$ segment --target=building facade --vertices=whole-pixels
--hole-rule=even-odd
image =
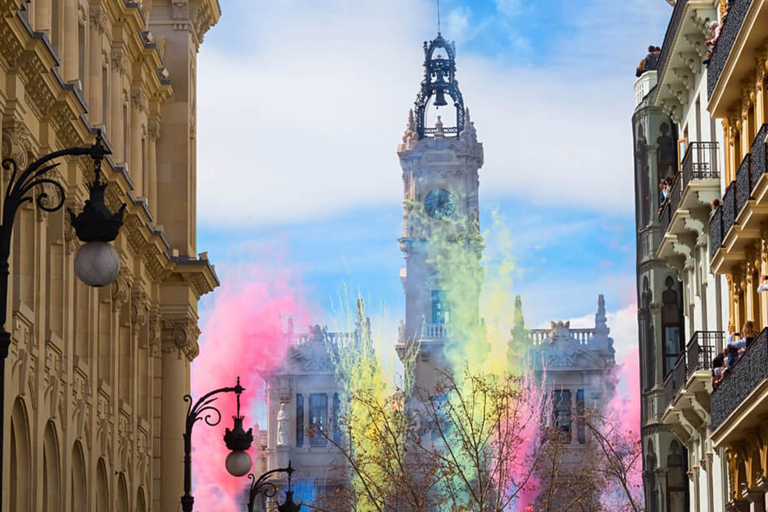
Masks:
[[[720,120],[723,130],[724,182],[727,186],[709,224],[711,272],[727,280],[727,332],[739,332],[746,321],[752,321],[760,332],[726,374],[721,383],[710,395],[713,447],[723,450],[727,465],[726,510],[765,510],[768,487],[768,440],[764,413],[768,407],[768,317],[768,295],[757,292],[763,276],[768,274],[768,216],[764,211],[768,203],[766,169],[766,136],[768,132],[768,99],[766,92],[768,65],[768,2],[760,0],[734,0],[720,3],[718,13],[723,24],[707,70],[707,108],[712,117]]]
[[[723,351],[725,338],[724,329],[727,323],[726,282],[722,276],[711,274],[709,267],[709,223],[715,199],[720,197],[723,177],[722,129],[707,112],[707,66],[702,63],[707,57],[707,40],[712,37],[712,23],[719,19],[719,0],[675,3],[659,59],[657,85],[651,94],[651,102],[669,116],[675,126],[678,160],[669,192],[659,212],[661,236],[656,252],[657,258],[676,270],[682,285],[683,323],[688,341],[666,373],[664,384],[664,407],[660,421],[670,426],[680,446],[685,447],[688,491],[688,510],[712,512],[723,509],[727,494],[724,484],[725,463],[721,450],[714,448],[710,438],[711,426],[710,394],[713,390],[711,375],[713,358]],[[673,471],[667,464],[667,481]]]
[[[676,126],[662,108],[653,104],[653,93],[657,84],[657,71],[652,70],[644,73],[635,83],[636,108],[632,119],[634,139],[637,264],[637,295],[641,393],[641,433],[643,448],[643,473],[646,507],[649,512],[684,512],[688,486],[684,479],[675,478],[671,483],[668,478],[668,463],[673,463],[676,473],[681,459],[687,460],[669,425],[663,424],[665,378],[671,371],[684,346],[683,295],[677,270],[657,255],[657,249],[664,234],[660,217],[660,180],[675,176],[677,161]],[[682,466],[679,471],[687,471],[687,467]]]
[[[13,336],[2,390],[6,404],[2,493],[3,510],[22,512],[45,510],[59,512],[176,510],[183,490],[183,438],[191,362],[198,353],[197,301],[219,284],[205,253],[196,255],[196,55],[205,33],[221,16],[216,0],[144,0],[136,3],[119,0],[11,0],[0,2],[0,111],[2,115],[2,158],[13,158],[21,167],[50,152],[69,147],[91,145],[99,129],[112,152],[105,162],[106,204],[114,211],[125,202],[124,224],[115,245],[121,257],[121,274],[109,288],[89,289],[74,276],[73,261],[78,245],[71,225],[61,212],[47,213],[31,206],[21,208],[16,220],[11,253],[7,328]],[[65,158],[54,172],[66,191],[66,205],[77,210],[89,196],[85,184],[93,175],[84,159]],[[10,177],[3,172],[0,181],[4,190]]]

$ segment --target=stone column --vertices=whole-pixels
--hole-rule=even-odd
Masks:
[[[103,89],[102,76],[102,36],[106,28],[106,16],[100,5],[93,5],[90,7],[89,40],[89,62],[88,115],[91,125],[104,125],[105,115],[103,111],[103,102],[102,93]]]
[[[77,0],[63,0],[64,6],[63,12],[64,16],[64,27],[62,41],[62,47],[59,53],[61,55],[63,68],[63,77],[64,82],[71,82],[79,79],[78,46],[78,7]]]
[[[144,178],[146,171],[144,168],[144,160],[142,140],[142,113],[146,111],[146,96],[139,85],[131,88],[131,136],[130,155],[126,155],[129,159],[129,167],[134,185],[134,193],[136,197],[146,197]]]
[[[126,62],[126,58],[121,47],[113,47],[111,57],[111,86],[109,91],[111,103],[111,118],[109,134],[109,140],[111,144],[113,152],[113,161],[117,164],[125,162],[126,158],[124,154],[123,111],[123,76],[125,72]]]
[[[162,449],[160,473],[161,489],[161,510],[174,511],[180,509],[180,499],[183,493],[184,483],[184,445],[183,436],[188,405],[183,399],[190,389],[190,362],[198,352],[197,339],[199,332],[195,321],[186,316],[163,318],[161,333],[162,355],[162,398],[161,429]]]
[[[150,119],[148,123],[148,146],[147,163],[148,167],[147,172],[147,182],[145,186],[151,214],[157,219],[157,142],[160,135],[160,124],[157,119]]]
[[[36,0],[34,6],[34,16],[33,27],[35,31],[46,31],[50,33],[51,27],[51,12],[52,14],[51,5],[51,0]]]

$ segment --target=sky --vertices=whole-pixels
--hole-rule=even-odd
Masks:
[[[222,19],[206,36],[198,61],[198,251],[207,251],[223,282],[240,277],[242,267],[279,266],[291,269],[320,324],[330,322],[340,297],[350,293],[366,297],[375,320],[396,325],[405,308],[398,272],[404,264],[397,241],[402,229],[402,181],[396,149],[422,78],[423,41],[436,37],[437,21],[435,0],[221,0]],[[545,327],[551,320],[570,319],[578,326],[593,327],[598,293],[604,293],[618,358],[636,346],[634,203],[631,134],[634,70],[649,44],[660,45],[672,8],[663,0],[441,0],[441,33],[456,42],[458,81],[486,154],[480,174],[481,229],[487,236],[487,252],[493,253],[496,242],[492,219],[499,219],[510,233],[514,270],[511,294],[521,294],[528,327]],[[202,301],[203,320],[216,301],[215,291]]]

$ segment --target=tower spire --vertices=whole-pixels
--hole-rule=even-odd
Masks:
[[[441,33],[441,27],[440,8],[440,0],[436,0],[437,4],[437,17],[438,31],[438,35],[442,34]]]

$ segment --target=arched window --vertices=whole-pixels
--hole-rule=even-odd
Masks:
[[[120,473],[118,482],[117,505],[117,512],[129,512],[129,502],[126,479],[124,474]]]
[[[85,464],[85,459],[80,442],[76,441],[73,448],[72,459],[71,484],[71,512],[87,510],[87,484]]]
[[[643,280],[642,302],[643,320],[642,332],[641,334],[644,338],[643,346],[645,359],[645,380],[646,378],[645,388],[650,390],[655,384],[655,358],[656,352],[655,337],[653,319],[651,312],[651,306],[653,298],[653,294],[649,287],[649,281],[647,275]]]
[[[684,466],[683,448],[676,440],[672,440],[670,444],[670,452],[667,458],[667,508],[668,512],[684,512],[688,510],[686,502],[686,491],[687,487],[686,474]]]
[[[647,446],[645,462],[645,487],[647,494],[646,498],[648,503],[648,512],[658,512],[659,492],[656,475],[657,459],[652,440],[649,440]]]
[[[103,458],[100,458],[98,464],[96,482],[96,510],[99,511],[111,509],[109,497],[109,492],[107,475],[106,466]]]
[[[61,510],[61,506],[63,502],[63,494],[61,491],[61,467],[58,442],[56,432],[53,423],[50,422],[46,425],[43,442],[43,512],[56,512]]]
[[[673,370],[676,361],[682,351],[681,313],[678,301],[679,293],[674,289],[675,281],[672,276],[668,276],[665,281],[666,288],[662,294],[662,340],[664,355],[664,374],[665,376]]]
[[[18,398],[13,406],[10,425],[10,470],[7,474],[9,479],[10,495],[10,510],[17,512],[30,512],[31,496],[30,473],[31,467],[29,430],[27,416],[22,400]]]

